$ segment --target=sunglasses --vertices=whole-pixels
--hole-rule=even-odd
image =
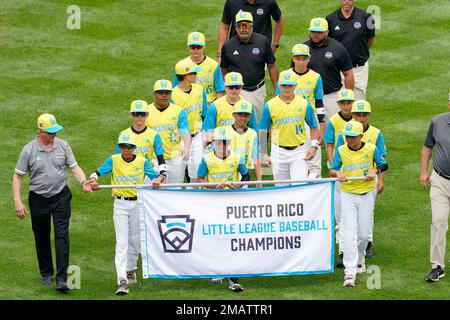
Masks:
[[[243,29],[248,29],[252,27],[252,23],[248,22],[239,22],[237,25],[238,28]]]
[[[227,88],[229,88],[231,90],[239,90],[243,87],[238,85],[234,85],[232,86],[227,86]]]
[[[142,116],[140,117],[145,117],[149,114],[146,112],[133,112],[131,113],[133,117],[137,117]]]
[[[130,144],[119,144],[119,148],[122,149],[126,149],[130,150],[134,148],[135,148],[135,146]]]
[[[190,45],[189,48],[193,50],[199,50],[203,49],[203,46],[199,45]]]
[[[158,91],[155,91],[156,94],[163,95],[167,95],[171,94],[171,91],[167,90],[162,90]]]

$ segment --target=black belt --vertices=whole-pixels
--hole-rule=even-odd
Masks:
[[[133,197],[129,197],[115,196],[114,198],[121,200],[135,201],[137,200],[137,196]]]
[[[434,170],[438,175],[447,180],[450,180],[450,177],[443,174],[434,168]]]
[[[303,145],[302,143],[301,145],[295,146],[284,146],[278,145],[279,147],[284,149],[287,150],[293,150]]]
[[[357,63],[353,64],[353,68],[360,67],[364,66],[366,63],[367,62],[359,62],[361,63]]]
[[[198,133],[192,134],[191,135],[192,138],[196,136],[196,134],[197,136],[200,131],[196,132]]]
[[[260,88],[265,85],[265,80],[262,80],[261,82],[256,85],[252,86],[247,86],[249,87],[243,86],[243,88],[242,89],[246,91],[254,91]]]

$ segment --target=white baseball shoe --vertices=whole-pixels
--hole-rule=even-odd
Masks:
[[[223,282],[223,278],[212,278],[211,281],[212,283],[217,284],[221,284]]]
[[[349,275],[345,275],[343,285],[345,287],[354,287],[355,285],[356,276],[355,275],[347,274]]]
[[[358,264],[357,267],[357,273],[364,273],[366,272],[366,268],[365,263],[361,263],[363,264]]]

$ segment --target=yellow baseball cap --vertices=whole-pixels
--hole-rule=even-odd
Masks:
[[[127,144],[136,146],[136,144],[134,140],[134,136],[133,135],[125,134],[120,134],[118,140],[117,145],[123,144]]]
[[[38,117],[37,122],[38,129],[42,130],[48,133],[55,133],[63,129],[62,125],[57,124],[55,117],[51,114],[43,114]]]
[[[242,74],[237,72],[230,72],[225,75],[225,86],[243,86],[244,84]]]
[[[242,21],[248,21],[252,23],[253,23],[253,17],[251,13],[249,12],[244,11],[240,11],[236,14],[235,19],[237,24],[238,23]]]
[[[220,140],[231,141],[231,139],[227,133],[227,131],[225,127],[218,127],[214,129],[213,136],[213,140]]]
[[[310,23],[310,26],[307,30],[315,32],[326,32],[328,29],[328,23],[326,19],[320,18],[313,18]]]
[[[171,81],[162,79],[161,80],[157,80],[154,85],[154,90],[152,91],[172,91],[172,85]]]
[[[355,101],[355,96],[353,90],[343,88],[345,89],[342,89],[338,92],[337,101]]]
[[[205,45],[205,36],[203,33],[199,32],[193,32],[189,33],[187,41],[187,46],[194,45],[206,46]]]
[[[363,127],[361,123],[357,121],[353,120],[350,120],[350,121],[346,123],[343,130],[342,129],[342,134],[345,136],[350,136],[355,137],[363,134]]]
[[[297,85],[297,83],[295,80],[295,75],[292,69],[288,69],[281,72],[280,72],[278,81],[278,85]]]
[[[241,99],[234,105],[233,109],[233,113],[246,113],[251,114],[252,112],[252,104],[249,102]]]
[[[308,45],[304,44],[296,44],[292,49],[292,56],[311,56],[310,53],[310,49]]]
[[[147,113],[149,112],[148,108],[148,104],[146,101],[142,100],[135,100],[131,102],[130,109],[130,113],[133,112],[138,112]]]
[[[175,71],[177,75],[185,75],[193,73],[198,73],[201,69],[202,68],[195,63],[190,59],[190,58],[179,61],[175,66]]]
[[[356,100],[352,105],[352,112],[371,113],[371,106],[369,102],[365,100]]]

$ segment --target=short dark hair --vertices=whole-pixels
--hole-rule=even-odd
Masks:
[[[182,75],[176,74],[176,76],[179,82],[183,81],[186,77],[188,75]]]

